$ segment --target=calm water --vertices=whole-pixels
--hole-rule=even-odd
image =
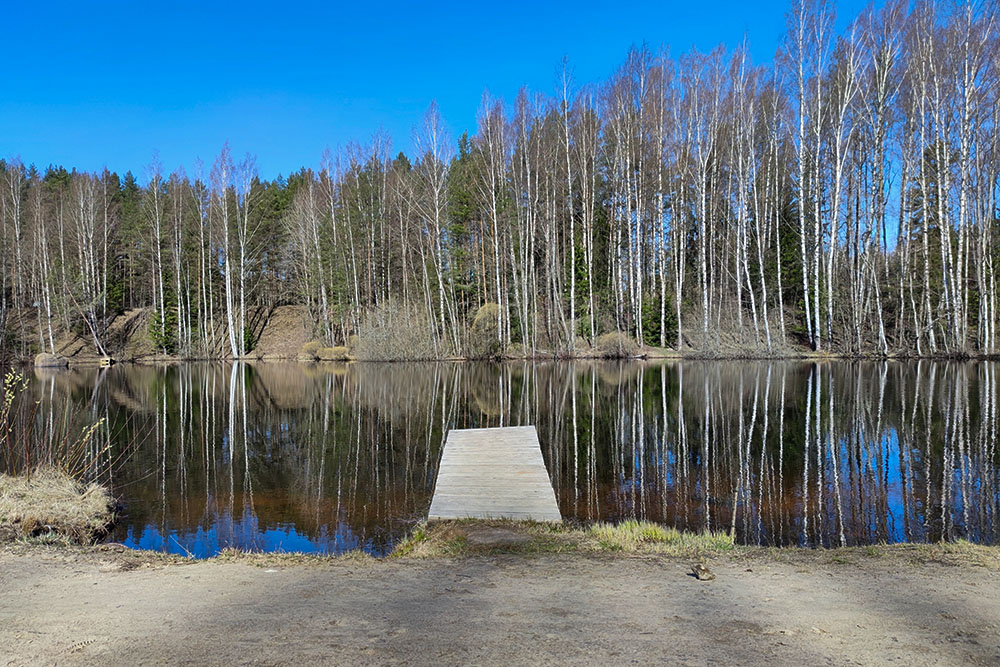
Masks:
[[[603,363],[557,362],[501,364],[362,364],[315,366],[292,364],[185,364],[159,367],[131,366],[34,374],[28,393],[37,404],[35,437],[64,433],[75,410],[78,422],[105,418],[94,447],[108,457],[130,446],[135,450],[109,480],[128,508],[111,539],[136,547],[207,557],[226,547],[334,553],[357,548],[382,556],[428,510],[444,436],[449,428],[535,424],[564,517],[581,521],[643,518],[685,529],[733,530],[741,543],[777,545],[828,545],[966,538],[980,543],[1000,543],[1000,455],[997,450],[998,366],[993,363]]]

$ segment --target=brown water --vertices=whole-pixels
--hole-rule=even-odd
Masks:
[[[333,553],[359,548],[380,556],[428,511],[444,435],[452,428],[535,424],[563,516],[577,521],[646,519],[685,529],[732,530],[741,543],[779,545],[829,545],[967,538],[981,543],[1000,543],[1000,455],[997,451],[998,366],[994,363],[743,363],[731,362],[609,363],[551,362],[494,364],[480,363],[312,365],[288,364],[186,364],[34,373],[28,393],[37,402],[35,437],[52,437],[104,417],[93,446],[96,455],[109,458],[130,445],[136,449],[109,480],[127,508],[111,539],[136,547],[207,556],[227,547]]]

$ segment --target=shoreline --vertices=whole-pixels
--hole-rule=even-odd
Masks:
[[[970,565],[1000,571],[1000,544],[980,544],[965,540],[929,542],[906,542],[827,547],[741,545],[723,533],[701,533],[680,531],[649,522],[596,523],[585,526],[500,519],[491,520],[467,519],[421,522],[384,557],[372,556],[360,548],[334,554],[287,551],[261,551],[226,548],[216,555],[202,558],[155,550],[132,548],[118,542],[79,543],[55,533],[0,540],[0,553],[32,557],[54,555],[107,558],[109,553],[142,565],[177,565],[195,563],[246,563],[263,567],[273,565],[318,565],[345,562],[435,561],[500,556],[531,558],[549,556],[589,559],[619,559],[650,558],[681,562],[709,561],[734,562],[761,560],[810,563],[847,564],[861,560],[896,559],[914,564]]]
[[[731,353],[709,354],[691,351],[677,352],[669,349],[645,348],[635,355],[623,356],[604,356],[593,354],[540,353],[532,356],[511,355],[485,358],[451,356],[439,358],[370,360],[353,358],[338,360],[303,359],[296,356],[278,356],[210,357],[149,356],[114,360],[114,364],[145,365],[170,365],[184,363],[225,363],[229,362],[294,363],[313,366],[340,366],[350,364],[408,364],[459,363],[562,362],[585,361],[592,362],[655,361],[748,362],[873,362],[877,361],[894,362],[921,361],[948,362],[976,362],[1000,360],[1000,354],[922,354],[895,353],[887,355],[805,351],[780,354],[753,354]],[[28,368],[34,367],[56,371],[67,368],[85,368],[106,366],[105,358],[97,356],[65,357],[66,365],[34,366],[31,358],[14,358],[11,365]]]

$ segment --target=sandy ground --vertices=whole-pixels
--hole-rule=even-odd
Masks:
[[[662,558],[501,555],[455,559],[343,560],[306,564],[202,561],[193,563],[149,562],[95,552],[88,555],[0,551],[0,665],[279,664],[778,664],[1000,664],[1000,573],[996,569],[878,559],[845,563],[760,558],[711,561],[717,580],[703,583],[689,575],[689,563]]]

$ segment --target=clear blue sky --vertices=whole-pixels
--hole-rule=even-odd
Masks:
[[[10,2],[2,14],[5,62],[0,75],[0,157],[20,155],[25,163],[43,167],[51,163],[87,170],[133,171],[141,180],[155,150],[168,172],[182,165],[190,171],[199,157],[209,166],[227,139],[235,156],[255,152],[261,176],[268,178],[318,164],[324,148],[368,141],[381,126],[393,137],[393,150],[412,150],[411,130],[435,98],[452,136],[475,129],[475,117],[484,89],[511,101],[521,86],[554,94],[560,60],[567,55],[576,84],[605,80],[621,63],[630,44],[669,45],[675,56],[693,46],[706,51],[721,42],[732,47],[748,35],[755,60],[769,62],[783,32],[788,3],[700,2],[503,3],[412,3],[356,2],[348,4],[293,2],[245,2],[209,7],[199,3],[79,2]],[[838,5],[838,30],[864,7],[865,2],[842,0]]]

